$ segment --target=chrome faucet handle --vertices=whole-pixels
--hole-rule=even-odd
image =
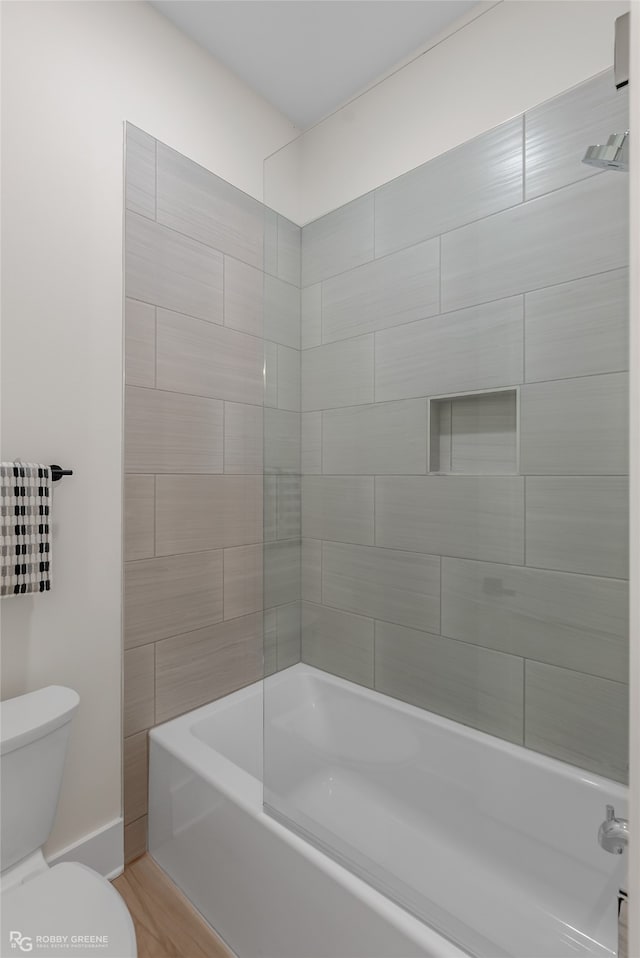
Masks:
[[[616,818],[614,805],[606,804],[606,817],[604,822],[600,826],[598,834],[598,841],[603,849],[613,854],[622,854],[627,846],[629,839],[629,825],[627,820],[623,818]]]

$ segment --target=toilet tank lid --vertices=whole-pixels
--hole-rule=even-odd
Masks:
[[[79,696],[73,689],[54,685],[0,702],[0,754],[5,754],[30,743],[70,721],[79,704]]]

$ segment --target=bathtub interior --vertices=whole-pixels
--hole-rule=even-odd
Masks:
[[[357,876],[443,937],[444,947],[410,952],[444,958],[458,949],[479,958],[568,958],[575,955],[614,956],[616,952],[618,889],[625,886],[625,856],[608,855],[595,840],[606,802],[626,816],[627,791],[623,786],[363,688],[303,664],[297,665],[152,731],[150,767],[150,849],[202,912],[218,909],[213,925],[238,908],[213,874],[221,860],[239,887],[248,871],[263,865],[274,914],[296,895],[301,916],[318,872],[308,886],[296,847],[325,852],[320,858],[346,867],[338,872]],[[303,919],[298,939],[288,939],[280,927],[272,956],[302,956]],[[264,908],[254,923],[255,942],[276,933]],[[322,941],[322,926],[330,917],[315,900],[310,916]],[[323,900],[343,901],[332,885],[323,885]],[[264,744],[267,760],[263,782],[260,775]],[[409,952],[389,947],[383,958]],[[285,891],[277,884],[286,878],[294,885]],[[364,945],[351,938],[353,956]],[[247,941],[238,953],[255,954]],[[337,944],[334,955],[344,958],[343,945]]]
[[[601,850],[595,838],[608,801],[626,815],[626,789],[620,785],[367,690],[302,664],[266,680],[264,727],[265,750],[264,795],[265,810],[474,955],[556,958],[577,954],[608,955],[615,953],[617,892],[625,883],[624,861]]]

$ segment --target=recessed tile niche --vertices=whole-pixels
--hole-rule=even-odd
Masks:
[[[430,399],[429,404],[429,473],[440,474],[502,475],[518,473],[518,397],[516,388],[491,392],[447,396]]]

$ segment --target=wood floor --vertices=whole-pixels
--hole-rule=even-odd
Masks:
[[[157,865],[148,854],[126,866],[124,873],[113,881],[113,885],[126,902],[133,919],[137,936],[138,958],[233,958],[233,954],[215,934],[180,891]]]

